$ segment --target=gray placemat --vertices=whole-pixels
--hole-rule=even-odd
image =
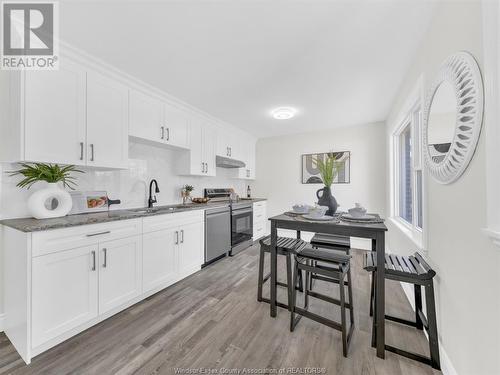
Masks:
[[[375,224],[384,223],[384,219],[377,217],[372,218],[374,219],[366,220],[359,220],[348,218],[344,217],[346,216],[341,215],[340,218],[342,221],[350,223],[369,224]]]

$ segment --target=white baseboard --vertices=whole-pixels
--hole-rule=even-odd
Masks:
[[[4,330],[4,326],[5,314],[3,313],[1,314],[0,315],[0,332],[3,332]]]
[[[453,365],[442,344],[441,340],[439,340],[439,348],[440,358],[441,370],[444,375],[458,375],[458,374]],[[414,298],[414,290],[412,285],[406,283],[400,282],[401,286],[413,310],[415,311]],[[427,333],[424,328],[424,333],[428,339]]]

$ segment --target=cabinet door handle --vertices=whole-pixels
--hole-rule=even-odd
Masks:
[[[232,147],[229,147],[229,156],[232,156]]]
[[[103,268],[106,268],[107,266],[107,249],[105,248],[103,248],[103,253],[104,257],[103,264]]]
[[[165,130],[164,126],[162,126],[160,127],[161,131],[161,137],[159,137],[163,140],[165,136]]]
[[[226,147],[226,156],[229,156],[229,147]]]
[[[96,252],[94,251],[91,252],[92,256],[92,271],[95,271],[96,269]]]
[[[80,142],[80,160],[83,160],[84,154],[84,142]]]
[[[205,173],[208,173],[208,163],[205,163],[206,168]]]
[[[184,243],[184,230],[181,230],[181,239],[180,243]]]
[[[89,234],[86,234],[86,237],[91,237],[101,235],[108,234],[112,232],[110,231],[105,231],[101,232]]]
[[[90,161],[94,161],[94,144],[90,144],[91,154],[91,156]]]
[[[167,141],[169,141],[170,137],[170,131],[168,127],[166,128],[167,132]]]
[[[204,173],[204,162],[201,162],[201,173]]]
[[[175,230],[176,240],[175,244],[179,244],[179,233],[180,232],[176,231]]]

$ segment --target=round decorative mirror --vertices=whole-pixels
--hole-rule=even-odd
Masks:
[[[470,53],[460,52],[451,56],[444,62],[432,87],[424,111],[424,128],[423,139],[427,165],[432,176],[439,182],[445,184],[451,183],[460,177],[472,159],[481,131],[483,111],[483,86],[480,71],[477,63]]]

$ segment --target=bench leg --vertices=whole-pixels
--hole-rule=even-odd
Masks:
[[[257,300],[258,302],[262,302],[262,293],[264,274],[264,268],[265,252],[263,248],[261,246],[260,253],[259,261],[258,282],[258,287]]]
[[[415,320],[416,324],[415,326],[417,329],[422,330],[423,328],[423,323],[420,317],[419,311],[423,310],[422,309],[422,301],[421,286],[416,284],[414,284],[414,288],[415,306]]]
[[[340,281],[339,280],[340,294],[340,298],[341,320],[342,343],[343,348],[343,356],[347,358],[347,329],[345,299],[345,287],[344,280],[345,274],[343,274]],[[352,312],[352,308],[351,306],[351,310]]]
[[[373,307],[374,299],[374,293],[375,287],[374,289],[375,272],[372,272],[371,275],[371,283],[370,302],[370,306],[369,313],[370,317],[373,317],[373,313],[374,305]]]
[[[287,282],[288,302],[289,310],[291,311],[292,294],[297,281],[296,279],[292,284],[292,262],[290,253],[286,253]]]
[[[372,333],[371,344],[374,349],[376,346],[376,330],[375,319],[377,308],[377,302],[374,296],[371,300],[373,312],[372,325]],[[374,271],[372,274],[372,285],[374,291],[376,287],[376,274]]]
[[[430,350],[431,362],[431,366],[435,369],[440,370],[439,346],[438,339],[437,325],[436,316],[435,301],[434,294],[433,281],[431,280],[429,284],[425,286],[425,292],[426,304],[428,327],[429,342]]]
[[[296,288],[292,288],[291,301],[289,301],[290,319],[290,331],[293,332],[295,327],[295,310],[296,298],[297,290]],[[291,285],[295,285],[297,281],[299,271],[300,272],[302,271],[298,269],[298,264],[296,261],[295,263],[293,277],[293,284]]]
[[[351,270],[349,265],[349,269],[347,273],[348,287],[348,293],[350,308],[350,324],[353,325],[354,325],[354,311],[353,300],[352,283]]]
[[[311,273],[308,271],[306,271],[305,274],[305,280],[304,299],[304,309],[306,310],[308,309],[309,295],[311,279]],[[307,263],[305,264],[310,265],[310,260],[306,260]]]

